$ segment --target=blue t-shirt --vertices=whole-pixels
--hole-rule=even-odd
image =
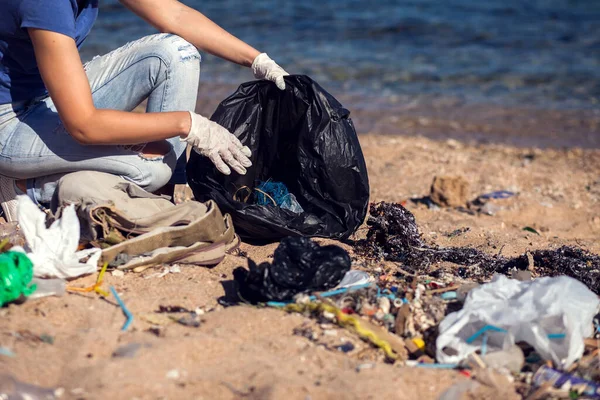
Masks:
[[[38,69],[32,43],[27,32],[27,28],[36,28],[64,34],[74,39],[79,48],[89,33],[98,15],[98,0],[83,0],[81,10],[75,0],[0,0],[0,105],[18,101],[31,99],[47,93]]]

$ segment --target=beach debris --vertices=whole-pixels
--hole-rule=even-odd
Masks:
[[[36,285],[36,290],[27,298],[31,300],[46,297],[53,296],[60,297],[64,295],[66,291],[66,281],[62,279],[58,278],[51,279],[33,278],[31,282]]]
[[[167,275],[170,274],[181,273],[181,269],[179,265],[174,265],[170,266],[165,266],[161,272],[154,273],[146,276],[144,277],[145,279],[158,278],[162,278]]]
[[[53,345],[55,340],[56,339],[52,336],[48,334],[41,334],[39,337],[40,341],[47,344]]]
[[[522,349],[517,345],[513,345],[507,349],[498,351],[488,352],[484,355],[482,353],[482,360],[487,367],[500,370],[505,369],[516,374],[520,373],[525,363],[525,358]]]
[[[6,347],[0,346],[0,356],[4,356],[13,358],[14,357],[16,356],[14,352],[8,348]]]
[[[55,278],[68,279],[96,272],[102,250],[94,248],[78,251],[80,235],[80,224],[73,205],[65,207],[60,218],[54,221],[50,226],[46,228],[46,214],[37,207],[27,195],[18,196],[18,204],[17,213],[20,226],[27,241],[27,254],[34,266],[34,276],[42,278]]]
[[[115,269],[117,270],[115,270],[111,271],[111,275],[115,277],[121,278],[124,277],[125,274],[124,271]]]
[[[112,358],[132,358],[136,355],[139,350],[143,345],[140,343],[129,343],[124,345],[117,348],[112,354]],[[151,347],[148,344],[144,347]]]
[[[169,306],[159,305],[159,307],[157,311],[154,312],[159,313],[189,313],[193,311],[181,306],[175,306],[167,305]]]
[[[109,297],[109,294],[101,288],[103,282],[103,278],[106,272],[107,268],[109,264],[108,263],[104,263],[97,277],[96,283],[93,285],[85,288],[73,287],[71,286],[66,288],[67,291],[74,292],[85,293],[94,292],[106,298]]]
[[[293,303],[282,306],[278,306],[285,311],[311,315],[315,315],[321,318],[326,312],[334,316],[334,322],[341,326],[354,332],[361,338],[369,342],[375,346],[383,350],[388,360],[392,361],[407,359],[407,354],[403,340],[397,336],[390,333],[385,329],[357,316],[344,313],[341,309],[332,304],[317,301],[306,303]]]
[[[479,198],[484,200],[495,199],[506,199],[514,196],[517,194],[514,192],[505,190],[501,190],[499,191],[495,191],[493,192],[480,195]]]
[[[167,372],[165,377],[168,379],[173,380],[178,380],[187,375],[187,371],[178,369],[172,369]]]
[[[46,388],[22,382],[18,380],[14,377],[5,373],[0,375],[0,398],[12,400],[23,400],[27,399],[36,400],[53,400],[59,398],[64,391],[63,389]]]
[[[110,289],[118,304],[127,318],[126,321],[122,327],[121,331],[126,331],[133,321],[134,318],[132,313],[129,311],[113,286],[110,286]]]
[[[180,317],[176,317],[172,316],[170,318],[176,322],[180,324],[185,326],[199,328],[202,322],[200,315],[199,315],[194,312],[191,312],[187,314]]]
[[[8,251],[0,254],[0,307],[6,304],[17,301],[24,301],[26,297],[35,292],[37,286],[31,282],[33,277],[33,265],[28,256],[23,253],[14,251]],[[4,244],[7,244],[5,239]]]
[[[454,207],[465,206],[467,203],[469,195],[469,182],[464,178],[460,176],[438,176],[434,177],[430,192],[430,199],[436,204],[442,207]]]
[[[531,227],[527,226],[522,229],[524,231],[525,231],[533,233],[539,236],[540,236],[540,233],[535,229]]]
[[[502,350],[507,350],[517,342],[525,342],[534,347],[537,353],[544,359],[550,360],[563,368],[567,368],[577,359],[581,357],[584,351],[583,338],[593,335],[592,321],[600,304],[598,297],[580,282],[567,276],[539,278],[533,281],[521,282],[497,274],[491,282],[471,290],[461,310],[450,314],[440,323],[436,346],[436,359],[443,363],[458,363],[477,350],[483,352]]]
[[[433,266],[443,261],[466,267],[457,269],[457,274],[463,279],[488,280],[496,273],[508,274],[515,270],[528,270],[530,263],[527,254],[512,258],[508,258],[498,255],[490,255],[480,250],[468,247],[440,247],[426,243],[422,238],[413,215],[400,204],[382,202],[371,205],[366,239],[356,242],[355,249],[357,253],[372,259],[382,259],[397,263],[395,272],[404,274],[429,273]],[[534,271],[536,276],[553,276],[566,275],[581,281],[596,294],[600,294],[600,256],[576,247],[564,246],[553,250],[538,250],[530,252],[535,266]]]
[[[578,397],[582,396],[593,399],[600,399],[600,383],[579,378],[568,373],[562,372],[546,366],[541,366],[537,371],[533,378],[533,384],[539,387],[549,384],[552,387],[563,390],[569,393],[572,393]]]
[[[454,230],[446,235],[448,238],[452,238],[456,237],[461,236],[470,231],[472,229],[469,227],[465,227]]]
[[[257,181],[257,187],[253,190],[255,191],[254,196],[255,204],[264,206],[271,205],[277,206],[291,211],[298,214],[305,212],[293,194],[292,194],[284,183],[280,182],[275,182],[268,180],[270,181]],[[242,199],[237,199],[235,200],[246,202]]]
[[[252,260],[248,260],[249,271],[241,267],[234,270],[234,278],[239,288],[238,293],[243,300],[253,303],[267,301],[282,301],[289,300],[296,294],[309,291],[320,291],[330,289],[338,285],[351,266],[351,259],[347,252],[339,246],[332,245],[322,246],[305,237],[288,237],[283,239],[275,251],[272,265],[267,262],[257,265]]]

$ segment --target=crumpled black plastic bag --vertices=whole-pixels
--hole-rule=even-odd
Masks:
[[[240,297],[244,300],[253,303],[271,301],[282,301],[291,300],[294,295],[304,292],[327,290],[337,286],[351,266],[351,259],[347,252],[339,246],[331,245],[322,247],[308,238],[302,237],[289,237],[283,239],[275,251],[272,264],[265,262],[258,265],[251,260],[248,261],[249,271],[241,267],[234,270],[234,278],[237,284]]]
[[[220,174],[209,160],[193,152],[187,166],[188,181],[196,199],[200,201],[214,200],[223,212],[231,214],[237,233],[244,239],[262,241],[275,241],[287,236],[302,236],[344,239],[354,233],[364,220],[368,208],[369,188],[367,171],[362,151],[349,112],[334,98],[307,76],[287,76],[285,91],[281,91],[270,81],[256,81],[242,84],[237,91],[222,102],[211,118],[238,136],[252,151],[252,165],[244,177],[234,172],[229,176]],[[257,181],[283,182],[306,212],[299,214],[272,205],[264,206],[234,201],[232,196],[242,187],[255,188]]]

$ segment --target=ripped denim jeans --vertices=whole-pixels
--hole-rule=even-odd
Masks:
[[[185,155],[186,143],[175,137],[167,140],[169,148],[164,156],[148,157],[143,154],[144,144],[132,146],[80,145],[67,132],[61,121],[51,97],[43,97],[24,102],[0,105],[0,175],[16,179],[27,179],[27,194],[37,203],[50,203],[58,180],[66,173],[85,170],[104,172],[120,176],[151,192],[156,190],[168,183],[185,183]],[[195,111],[200,71],[200,55],[194,46],[177,36],[168,34],[156,34],[134,41],[103,56],[96,57],[84,66],[87,74],[96,108],[131,111],[147,99],[146,112],[185,111]]]

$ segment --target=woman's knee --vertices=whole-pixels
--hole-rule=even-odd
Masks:
[[[167,184],[170,180],[176,165],[177,158],[171,146],[165,142],[157,142],[146,146],[138,155],[138,160],[135,165],[131,165],[130,171],[124,175],[125,178],[135,183],[139,186],[150,192],[154,192]]]
[[[148,51],[158,57],[169,67],[173,68],[184,67],[199,70],[201,58],[200,54],[195,46],[184,39],[176,35],[163,33],[149,36],[145,42],[149,46]]]

